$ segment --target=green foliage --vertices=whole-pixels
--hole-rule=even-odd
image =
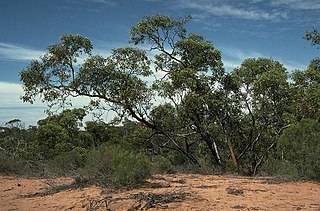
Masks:
[[[271,59],[265,58],[250,58],[245,60],[242,64],[231,73],[239,88],[234,97],[238,103],[234,105],[236,111],[231,117],[234,130],[239,131],[236,133],[232,132],[232,138],[237,140],[234,144],[235,152],[238,156],[239,170],[248,174],[255,174],[260,166],[265,160],[268,154],[272,149],[279,135],[280,128],[285,127],[289,124],[288,119],[283,118],[286,114],[290,112],[291,98],[290,85],[287,79],[287,75],[285,67],[280,63]]]
[[[266,160],[266,161],[262,166],[259,174],[265,176],[265,175],[272,176],[277,180],[284,181],[294,181],[304,179],[306,178],[300,174],[298,168],[292,164],[288,162],[281,160],[280,156],[275,155]]]
[[[99,183],[104,185],[121,186],[134,186],[143,182],[149,177],[151,169],[150,164],[148,159],[145,155],[120,148],[119,146],[109,145],[101,145],[98,149],[91,151],[88,156],[86,163],[86,170],[90,177],[95,181]]]
[[[20,75],[24,85],[25,95],[21,98],[25,101],[33,102],[36,96],[40,97],[51,106],[56,104],[61,107],[68,101],[68,97],[81,96],[91,97],[92,101],[87,107],[100,109],[109,108],[119,114],[118,120],[128,117],[132,118],[150,128],[158,134],[168,138],[173,145],[180,152],[196,163],[196,159],[178,142],[177,130],[172,134],[164,128],[161,128],[163,123],[155,122],[149,115],[153,109],[153,99],[155,95],[160,95],[175,102],[176,111],[184,114],[179,128],[186,132],[190,133],[189,125],[202,119],[206,113],[202,111],[188,116],[190,105],[185,104],[179,112],[177,106],[187,96],[191,97],[194,93],[193,104],[198,107],[210,102],[211,88],[215,86],[223,76],[224,72],[220,51],[215,48],[211,42],[205,39],[202,35],[188,34],[185,25],[190,18],[173,19],[164,15],[144,17],[130,32],[130,40],[136,44],[147,42],[152,50],[157,50],[155,60],[150,59],[144,50],[128,47],[113,49],[111,55],[106,58],[99,55],[91,55],[92,45],[88,39],[79,35],[64,35],[59,43],[49,46],[48,53],[39,60],[34,61],[25,69],[21,71]],[[151,86],[143,78],[154,74],[150,65],[153,60],[157,70],[169,73],[161,80],[156,80]],[[197,126],[196,133],[207,133],[201,136],[210,148],[212,148],[212,138],[203,138],[211,136],[202,127],[202,120]],[[75,64],[81,54],[87,54],[88,58],[76,69]],[[76,145],[74,137],[70,137],[72,146]],[[95,136],[92,141],[98,141]],[[198,110],[193,108],[192,112]]]
[[[235,69],[234,74],[237,76],[239,83],[243,89],[241,94],[242,100],[245,104],[248,103],[253,115],[260,119],[261,123],[266,124],[277,122],[281,124],[281,118],[283,113],[288,110],[287,106],[289,102],[289,84],[287,80],[287,75],[286,70],[283,65],[278,62],[271,59],[263,58],[251,58],[244,61],[239,68]],[[252,98],[252,102],[250,102],[250,98]]]
[[[0,127],[0,148],[14,159],[19,158],[17,159],[22,159],[33,160],[37,159],[36,149],[35,138],[35,128],[31,127],[27,129],[25,129],[21,120],[15,119],[9,121],[5,123],[4,127]]]
[[[85,162],[87,153],[87,150],[83,148],[77,147],[72,150],[67,152],[64,152],[56,156],[51,160],[50,160],[48,164],[50,167],[52,172],[54,172],[64,174],[69,174],[74,171],[76,171],[85,166]]]
[[[75,109],[71,110],[67,109],[60,113],[55,115],[51,115],[44,119],[37,122],[39,126],[37,129],[36,134],[36,141],[38,149],[38,153],[42,156],[43,159],[50,159],[61,153],[70,151],[74,148],[81,145],[84,140],[79,139],[79,127],[83,118],[86,114],[84,109]],[[80,138],[89,138],[83,136]]]
[[[132,27],[130,31],[131,39],[130,41],[136,44],[143,43],[146,41],[151,45],[157,48],[161,47],[165,47],[163,44],[167,42],[173,44],[176,38],[175,35],[179,38],[184,38],[186,33],[186,28],[185,30],[184,24],[192,18],[189,16],[175,20],[174,20],[168,16],[159,14],[160,15],[148,16],[139,21],[136,27]],[[165,37],[163,39],[159,39],[159,34]]]
[[[155,169],[167,171],[170,165],[210,166],[214,169],[234,169],[247,174],[256,174],[264,163],[274,159],[278,161],[275,149],[283,131],[292,124],[304,118],[320,119],[319,107],[320,97],[320,59],[314,59],[305,71],[294,71],[290,81],[285,67],[280,62],[267,58],[249,58],[233,71],[226,73],[221,60],[221,53],[211,42],[201,35],[187,32],[186,23],[191,19],[189,16],[177,19],[160,14],[143,18],[130,30],[130,41],[136,45],[146,44],[153,53],[149,54],[144,50],[134,47],[124,47],[113,49],[110,56],[106,57],[91,54],[93,47],[89,39],[80,35],[63,35],[58,43],[49,46],[46,54],[38,60],[33,61],[19,74],[23,83],[24,94],[22,100],[32,103],[38,96],[51,107],[55,105],[62,109],[68,103],[70,97],[89,97],[92,101],[84,108],[104,110],[116,112],[117,116],[110,123],[98,122],[86,122],[85,131],[80,131],[79,127],[86,113],[84,109],[65,110],[38,122],[38,128],[28,131],[17,127],[20,122],[13,119],[0,133],[0,144],[10,155],[48,160],[65,169],[74,169],[81,168],[84,153],[78,151],[79,147],[90,150],[86,166],[95,178],[121,185],[133,185],[135,181],[140,182],[149,174],[148,160],[138,151],[148,152],[150,156],[156,156],[154,165]],[[307,33],[305,38],[315,45],[319,45],[319,33],[315,30]],[[85,58],[84,62],[78,62],[81,55]],[[297,163],[287,165],[296,169]],[[141,163],[142,168],[133,162]],[[300,147],[294,144],[293,149]],[[308,163],[311,172],[312,165]]]
[[[84,123],[87,125],[85,126],[86,132],[92,137],[88,137],[85,139],[92,139],[92,141],[91,145],[96,147],[103,143],[107,142],[110,138],[108,133],[109,133],[107,126],[104,122],[91,121]],[[83,138],[85,138],[84,136]]]
[[[49,115],[47,118],[38,121],[38,125],[40,126],[45,125],[50,123],[58,125],[62,127],[67,131],[70,136],[75,136],[76,134],[79,130],[79,126],[83,125],[81,124],[82,121],[86,114],[85,110],[80,108],[81,109],[66,109],[61,112],[61,113],[53,115]]]
[[[283,162],[287,163],[287,166],[296,170],[300,178],[313,179],[320,180],[320,124],[318,121],[310,119],[304,119],[300,122],[295,124],[285,131],[279,140],[278,147],[278,151],[283,157]]]
[[[320,100],[320,59],[315,57],[310,63],[307,69],[303,71],[301,70],[297,70],[292,73],[292,78],[294,82],[293,85],[293,92],[294,104],[292,104],[293,111],[298,121],[303,118],[312,118],[320,120],[320,110],[319,112]]]
[[[72,90],[73,86],[70,82],[74,80],[75,74],[74,62],[75,64],[81,54],[91,55],[92,45],[90,40],[80,35],[65,34],[60,39],[60,43],[55,44],[48,46],[48,51],[41,59],[41,61],[37,60],[33,60],[27,68],[20,72],[20,76],[24,83],[23,90],[24,88],[25,93],[22,97],[23,101],[33,103],[36,96],[40,94],[45,102],[65,102],[65,98],[71,93],[67,93],[67,90]],[[62,90],[62,86],[66,86],[66,89]]]
[[[307,31],[304,37],[306,40],[311,41],[312,45],[317,46],[319,47],[320,43],[320,35],[319,31],[315,28],[314,27],[311,31]]]
[[[158,106],[153,109],[150,114],[151,116],[151,121],[156,125],[160,128],[159,129],[170,131],[173,131],[178,125],[175,120],[178,118],[175,108],[170,104],[168,102],[167,104],[161,105]]]
[[[0,166],[0,172],[2,173],[6,173],[6,174],[10,173],[14,173],[20,168],[16,168],[17,166],[17,162],[15,160],[2,150],[0,150],[0,161],[1,159]]]
[[[50,124],[43,125],[39,127],[37,134],[37,139],[39,147],[39,151],[44,159],[48,159],[52,158],[60,153],[70,151],[72,148],[71,139],[66,130],[61,126],[48,123]]]
[[[154,156],[152,160],[152,171],[155,173],[171,173],[173,170],[173,166],[170,161],[167,157],[163,156],[159,155],[161,156]]]
[[[0,166],[0,174],[9,174],[29,176],[36,176],[41,175],[43,168],[43,164],[37,161],[28,160],[16,157],[11,157],[13,156],[1,150],[0,151],[0,161],[1,159]]]

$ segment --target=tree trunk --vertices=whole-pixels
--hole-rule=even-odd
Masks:
[[[227,137],[227,141],[229,148],[231,156],[233,162],[235,167],[236,167],[238,166],[236,157],[234,151],[233,146],[232,144],[230,135],[228,133]]]
[[[205,132],[201,133],[201,135],[202,138],[205,142],[209,148],[211,153],[212,153],[213,156],[216,163],[217,164],[222,165],[221,158],[220,159],[218,148],[214,140],[213,140],[208,132]]]

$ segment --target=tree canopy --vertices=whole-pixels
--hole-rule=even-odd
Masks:
[[[270,153],[277,145],[278,140],[284,130],[303,118],[320,118],[318,110],[319,96],[319,59],[314,59],[306,70],[297,70],[290,75],[284,65],[270,58],[246,58],[240,66],[229,72],[224,69],[220,51],[215,47],[213,43],[200,34],[188,33],[186,23],[191,20],[189,16],[177,19],[164,15],[155,15],[142,18],[137,24],[131,28],[129,42],[135,45],[112,49],[110,56],[92,55],[93,45],[89,39],[80,35],[71,34],[63,35],[58,43],[49,46],[47,53],[37,60],[33,60],[20,74],[24,90],[23,101],[32,103],[38,96],[52,108],[55,104],[62,108],[71,97],[87,96],[92,100],[85,108],[95,108],[115,111],[118,116],[113,123],[119,123],[128,118],[137,123],[135,130],[145,134],[144,140],[149,143],[147,147],[178,152],[195,165],[203,165],[199,154],[208,154],[212,165],[223,170],[231,160],[235,168],[243,168],[250,174],[255,174],[262,163],[266,161]],[[77,110],[71,113],[66,112],[59,120],[63,128],[49,127],[50,131],[55,131],[53,135],[60,139],[66,134],[62,130],[75,130],[75,120],[83,118],[83,110]],[[87,128],[98,146],[106,136],[104,124],[88,123]],[[311,40],[314,45],[318,45],[318,34],[314,31],[306,34],[306,39]],[[79,61],[84,55],[86,59],[83,63]],[[147,45],[150,51],[142,50]]]

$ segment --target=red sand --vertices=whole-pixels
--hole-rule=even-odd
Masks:
[[[129,190],[120,191],[116,193],[93,186],[80,189],[67,190],[46,196],[20,197],[24,195],[45,191],[49,188],[59,184],[70,184],[73,180],[69,178],[48,179],[22,178],[14,177],[0,176],[0,210],[91,210],[106,210],[105,202],[107,201],[109,210],[128,210],[131,206],[131,210],[140,203],[140,208],[134,210],[143,210],[144,202],[128,198],[131,194],[135,194],[140,192],[165,193],[188,193],[185,199],[169,203],[158,204],[150,210],[208,210],[320,210],[320,183],[312,182],[286,182],[277,184],[267,183],[265,178],[257,178],[235,177],[189,174],[174,174],[172,175],[156,175],[148,181],[157,185],[157,188],[152,188],[151,186]]]

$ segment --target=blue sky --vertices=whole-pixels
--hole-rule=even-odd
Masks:
[[[56,43],[62,34],[73,33],[81,34],[91,39],[96,53],[107,55],[110,49],[127,45],[130,27],[137,23],[142,17],[160,13],[169,15],[175,18],[192,14],[193,20],[187,25],[189,32],[202,34],[209,40],[213,42],[216,47],[221,50],[223,61],[227,70],[231,70],[242,62],[247,57],[268,57],[279,61],[285,65],[289,72],[295,68],[304,69],[312,58],[320,55],[320,51],[312,47],[310,43],[302,39],[306,30],[316,26],[320,27],[320,0],[161,0],[33,0],[1,0],[0,5],[0,125],[14,118],[19,118],[28,125],[35,124],[41,118],[46,117],[43,112],[45,105],[38,102],[34,105],[24,104],[19,100],[22,90],[18,75],[22,68],[26,67],[31,59],[35,59],[44,54],[48,45]],[[81,107],[82,101],[78,100],[77,105]]]

